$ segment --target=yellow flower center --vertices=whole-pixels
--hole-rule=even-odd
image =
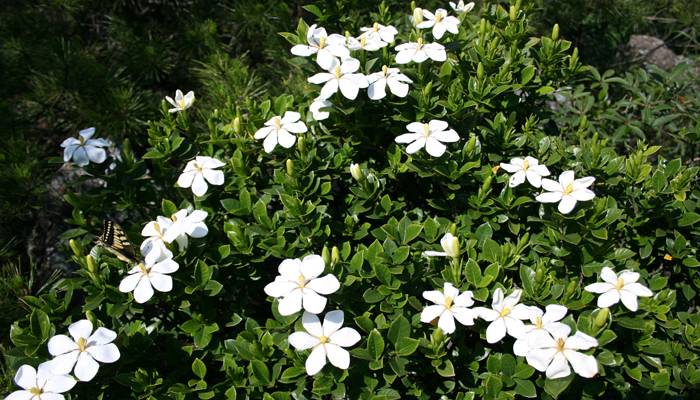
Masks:
[[[177,221],[177,217],[174,215],[172,215],[171,218],[173,222],[176,222]]]
[[[376,32],[378,32],[379,29],[378,26],[379,25],[376,21],[373,26],[373,30]]]
[[[505,317],[509,315],[511,311],[509,308],[505,308],[500,314],[501,317]]]
[[[623,287],[624,283],[623,279],[619,278],[617,282],[617,284],[615,288],[619,291]]]
[[[203,169],[199,166],[198,165],[197,163],[193,163],[194,168],[198,171],[201,172],[202,170]]]
[[[300,288],[303,289],[304,289],[307,282],[307,281],[303,274],[301,275],[300,275],[298,279],[299,279]]]
[[[536,317],[536,327],[539,329],[543,329],[543,326],[542,321],[540,316]]]
[[[360,43],[361,46],[364,47],[365,47],[366,40],[366,36],[364,37],[362,37]]]
[[[523,170],[526,171],[528,170],[529,166],[529,162],[526,160],[525,159],[523,166]]]
[[[453,304],[453,300],[449,297],[447,297],[445,303],[445,305],[448,310],[451,309],[451,305]]]
[[[324,344],[327,343],[328,339],[326,336],[322,336],[319,338],[320,344]]]
[[[158,233],[158,234],[162,236],[163,234],[160,227],[158,223],[156,223],[158,222],[154,223],[154,227]]]
[[[87,342],[87,340],[86,339],[81,337],[82,338],[79,338],[77,343],[79,347],[81,352],[85,350]]]
[[[79,146],[84,146],[85,144],[85,140],[82,135],[79,135],[78,137],[80,144]]]
[[[564,192],[564,195],[569,195],[573,190],[573,184],[569,184],[566,188]]]
[[[563,351],[565,343],[563,339],[559,338],[557,341],[557,343],[559,351]]]
[[[387,76],[388,71],[388,67],[385,65],[382,66],[382,70],[385,76],[386,74]]]
[[[425,123],[424,126],[424,131],[425,131],[424,135],[427,139],[430,135],[430,129],[429,124]]]
[[[341,70],[340,66],[336,66],[333,73],[335,75],[336,79],[340,79],[341,75]]]
[[[319,49],[323,49],[325,45],[326,38],[325,37],[321,37],[319,41]]]
[[[147,275],[148,274],[148,270],[146,268],[143,263],[139,263],[139,266],[142,272]]]
[[[442,19],[442,15],[441,13],[437,13],[436,16],[436,23],[440,23]]]
[[[185,109],[186,107],[185,99],[184,98],[180,100],[179,104],[180,108]]]
[[[274,118],[274,121],[273,121],[278,130],[281,129],[281,122],[279,118]]]
[[[417,45],[417,50],[421,50],[423,43],[422,38],[418,38]]]
[[[44,392],[41,389],[32,387],[32,388],[29,389],[30,394],[34,395],[34,396],[42,394]]]

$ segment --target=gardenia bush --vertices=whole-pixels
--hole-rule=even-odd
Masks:
[[[127,139],[116,146],[118,152],[105,158],[105,140],[89,138],[100,130],[80,131],[80,139],[65,140],[65,160],[87,172],[76,183],[94,179],[101,184],[86,192],[69,191],[65,198],[74,208],[66,249],[81,268],[47,295],[23,297],[31,312],[10,329],[15,346],[8,354],[19,389],[7,399],[211,399],[295,399],[580,398],[691,395],[700,381],[697,369],[700,316],[695,310],[698,260],[697,167],[655,156],[658,149],[641,141],[629,148],[614,147],[582,121],[576,131],[557,121],[546,103],[558,89],[569,90],[586,69],[555,28],[550,37],[527,37],[533,4],[485,5],[480,10],[460,1],[449,9],[389,11],[384,5],[372,17],[375,23],[355,31],[328,33],[323,24],[331,16],[312,5],[304,8],[319,18],[311,27],[301,20],[296,33],[282,33],[290,42],[290,63],[297,67],[288,95],[262,101],[228,102],[213,110],[197,108],[193,91],[162,102],[162,120],[148,122],[149,152],[135,155]],[[140,254],[138,263],[125,263],[92,242],[105,218],[119,222]]]

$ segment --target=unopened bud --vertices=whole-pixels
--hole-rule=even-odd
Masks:
[[[95,329],[97,329],[98,326],[99,328],[99,321],[93,311],[87,311],[85,314],[87,318],[92,324]]]
[[[458,238],[449,233],[447,233],[440,242],[445,252],[449,257],[454,258],[459,258],[461,252],[459,240]]]
[[[577,282],[572,280],[567,286],[566,291],[567,294],[569,295],[573,295],[575,292],[577,284]]]
[[[515,5],[516,11],[519,11],[521,9],[522,5],[522,0],[517,0]]]
[[[433,86],[433,82],[431,81],[424,87],[423,91],[423,95],[427,98],[429,99],[432,91]]]
[[[474,151],[476,143],[476,136],[472,136],[469,140],[467,144],[467,152],[471,153],[472,152]]]
[[[552,31],[552,35],[551,39],[555,41],[559,39],[559,25],[557,24],[555,24]]]
[[[477,68],[477,78],[480,83],[483,79],[484,75],[484,68],[482,63],[480,61]]]
[[[413,22],[416,26],[422,22],[423,22],[423,11],[421,8],[417,7],[413,10]]]
[[[90,255],[89,254],[86,258],[87,260],[88,270],[89,272],[94,274],[95,273],[99,270],[98,269],[95,259]]]
[[[324,260],[326,267],[329,267],[331,264],[332,260],[331,256],[330,251],[327,246],[324,246],[322,252],[322,259]]]
[[[351,37],[351,33],[350,32],[346,30],[345,33],[346,40],[350,38]]]
[[[337,246],[333,246],[331,253],[331,264],[334,265],[340,262],[340,255],[339,250]]]
[[[538,268],[535,275],[535,282],[539,284],[540,284],[543,282],[544,278],[544,270],[540,268]]]
[[[306,141],[304,137],[303,136],[298,138],[298,149],[302,154],[306,152]]]
[[[431,336],[432,341],[435,343],[440,343],[442,340],[444,336],[444,335],[441,328],[438,328],[434,330]]]
[[[294,163],[291,159],[287,159],[286,164],[287,173],[290,177],[294,178],[297,176],[295,167]]]
[[[577,58],[578,60],[578,48],[576,47],[573,51],[572,58],[576,60]]]
[[[71,239],[69,242],[71,248],[76,256],[82,257],[84,255],[83,250],[79,243],[74,239]]]
[[[609,314],[609,308],[605,307],[607,308],[602,308],[598,313],[595,318],[595,325],[598,327],[602,327],[607,323]]]
[[[234,133],[239,134],[241,133],[241,122],[239,117],[234,118],[234,119],[232,124]]]
[[[597,132],[595,132],[592,137],[592,140],[591,140],[593,143],[597,143],[599,138],[599,133]]]
[[[488,191],[490,188],[492,181],[492,177],[493,176],[489,175],[484,182],[482,186],[482,190],[484,193]]]
[[[449,229],[449,233],[454,236],[455,234],[456,236],[457,227],[455,223],[451,223]]]
[[[584,115],[582,118],[580,125],[580,130],[584,130],[586,128],[587,124],[587,116]]]
[[[359,182],[362,183],[365,179],[365,177],[359,165],[360,164],[352,164],[350,167],[350,171],[353,178]]]
[[[416,7],[416,3],[415,1],[411,1],[410,6],[411,10],[414,10]]]
[[[480,22],[480,34],[481,36],[485,35],[486,31],[486,20],[482,18]]]
[[[124,154],[128,156],[129,155],[132,153],[132,148],[130,142],[131,141],[127,138],[125,138],[123,142],[123,150]]]
[[[511,22],[515,22],[517,20],[517,16],[518,10],[515,6],[511,6],[509,10],[509,14],[510,20]]]

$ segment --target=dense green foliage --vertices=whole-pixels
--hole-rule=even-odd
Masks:
[[[46,342],[82,318],[117,332],[120,361],[101,365],[97,377],[70,390],[70,399],[153,398],[327,398],[374,399],[421,398],[609,398],[682,396],[691,399],[699,383],[700,314],[694,308],[700,284],[697,255],[700,240],[696,149],[700,143],[698,77],[682,63],[673,72],[636,70],[620,76],[586,67],[569,42],[553,34],[532,38],[530,24],[539,16],[534,4],[525,1],[519,8],[487,4],[461,16],[460,34],[442,37],[449,60],[396,65],[393,45],[374,53],[355,51],[364,75],[379,71],[383,65],[397,67],[412,80],[408,96],[369,100],[364,88],[354,101],[334,94],[328,120],[315,121],[309,108],[321,89],[306,79],[322,70],[311,59],[290,55],[291,45],[306,44],[307,22],[291,23],[301,9],[275,2],[209,9],[194,2],[191,16],[175,5],[127,2],[102,10],[113,30],[76,32],[56,50],[56,58],[34,59],[36,73],[14,81],[30,87],[3,90],[32,91],[7,121],[17,132],[74,131],[95,124],[98,136],[113,139],[118,157],[86,166],[76,184],[99,178],[104,184],[82,192],[69,187],[65,198],[73,209],[63,247],[79,266],[77,276],[64,278],[51,292],[21,297],[27,312],[11,326],[12,349],[5,355],[10,370],[51,360]],[[562,323],[596,338],[600,345],[586,352],[596,357],[600,373],[589,379],[574,375],[550,380],[513,353],[513,337],[488,344],[484,319],[448,335],[420,320],[425,291],[443,289],[445,281],[472,292],[477,306],[490,307],[495,290],[523,290],[521,302],[531,306],[564,305],[570,310]],[[300,314],[280,316],[277,301],[265,295],[264,287],[275,279],[281,261],[315,254],[327,256],[326,272],[339,278],[342,287],[330,296],[325,311],[343,310],[346,324],[363,336],[351,349],[352,359],[347,372],[329,365],[310,378],[304,367],[309,352],[298,352],[288,343],[289,334],[303,330]],[[130,267],[92,243],[105,217],[119,221],[136,246],[143,240],[141,229],[159,215],[169,217],[183,207],[207,211],[208,234],[181,252],[172,247],[179,269],[173,275],[173,289],[140,304],[118,288]],[[564,170],[595,177],[595,200],[578,202],[572,213],[561,214],[555,205],[534,201],[541,191],[526,184],[509,188],[509,174],[496,166],[525,155],[535,157],[551,171],[553,180]],[[306,14],[331,33],[348,31],[354,37],[375,21],[399,29],[395,44],[433,39],[429,31],[414,28],[409,7],[330,3],[304,7]],[[596,282],[603,267],[638,272],[655,296],[639,299],[639,310],[633,313],[618,302],[607,315],[583,287]],[[423,150],[410,154],[395,140],[411,122],[446,121],[462,138],[437,159]],[[199,197],[175,185],[186,164],[197,155],[221,159],[226,182]],[[268,119],[296,110],[308,128],[289,149],[278,146],[269,154],[253,136]],[[195,106],[173,114],[162,97],[179,89],[196,92]],[[448,232],[460,238],[461,258],[424,257],[423,252],[441,250],[440,239]],[[1,61],[22,75],[22,46],[44,46],[28,38],[2,50],[15,55]],[[137,31],[155,12],[181,19],[186,28],[166,24],[149,26],[149,35]],[[64,6],[64,12],[42,16],[68,25],[92,8]],[[364,178],[352,177],[350,165],[359,163]],[[48,104],[38,94],[62,92]],[[67,65],[84,67],[65,75]]]

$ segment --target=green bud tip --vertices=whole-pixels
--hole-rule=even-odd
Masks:
[[[327,266],[330,266],[332,261],[330,251],[327,246],[324,246],[322,252],[322,258]]]
[[[286,161],[286,165],[287,173],[289,176],[293,178],[297,176],[296,171],[294,163],[291,159],[287,159]]]
[[[70,246],[76,256],[82,257],[84,255],[83,251],[81,247],[75,239],[71,239],[69,242]]]
[[[605,307],[607,308],[602,308],[598,313],[595,318],[595,325],[598,327],[602,327],[607,323],[609,314],[609,308]]]
[[[484,76],[484,68],[482,63],[480,61],[477,67],[477,77],[479,81],[482,81]]]
[[[474,151],[476,143],[476,136],[472,136],[469,140],[467,144],[467,151],[470,152]]]
[[[240,134],[241,132],[241,122],[239,117],[235,117],[232,124],[233,126],[233,130],[236,134]]]
[[[333,265],[339,262],[340,260],[340,255],[339,250],[337,246],[333,246],[331,254],[331,262]]]
[[[492,182],[492,177],[491,175],[487,177],[482,186],[482,190],[485,192],[489,190]]]
[[[568,285],[566,289],[567,294],[570,295],[574,294],[576,288],[577,282],[575,281],[571,281]]]
[[[555,24],[552,31],[552,40],[556,41],[557,40],[559,39],[559,25],[557,24]]]
[[[517,15],[518,11],[516,7],[515,6],[511,6],[509,10],[509,13],[510,21],[513,22],[517,20]]]
[[[85,258],[87,259],[88,271],[92,273],[96,273],[98,269],[95,259],[90,255],[89,255]]]
[[[306,151],[306,141],[304,137],[303,136],[298,138],[298,150],[303,153]]]
[[[543,269],[537,269],[536,273],[535,278],[536,283],[540,284],[543,282],[544,278],[544,273]]]

